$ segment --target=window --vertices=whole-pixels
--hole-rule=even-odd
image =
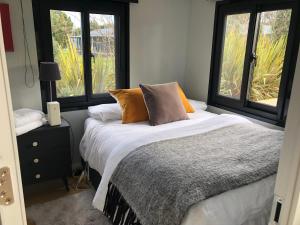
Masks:
[[[241,1],[237,2],[231,1],[217,3],[211,73],[208,104],[250,116],[272,123],[284,126],[288,105],[298,51],[299,45],[299,28],[297,22],[299,16],[298,9],[300,4],[296,1],[265,0],[267,1],[254,0],[252,1]]]
[[[84,79],[83,53],[82,38],[81,13],[72,11],[50,10],[51,27],[51,31],[53,51],[53,55],[54,61],[58,63],[60,69],[61,75],[61,80],[56,82],[56,97],[60,98],[78,96],[82,96],[85,94]]]
[[[221,65],[220,78],[218,92],[220,95],[232,98],[240,99],[242,79],[246,48],[248,26],[249,28],[250,13],[240,14],[230,15],[226,16],[225,21],[226,21],[225,28],[224,37],[223,52],[221,61]],[[234,66],[233,61],[235,64]]]
[[[99,1],[87,0],[89,1],[64,1],[54,0],[45,2],[41,0],[34,0],[33,4],[36,35],[37,35],[38,55],[39,61],[54,61],[58,63],[60,70],[62,79],[52,83],[52,87],[53,99],[59,101],[63,111],[83,109],[91,105],[114,102],[114,99],[108,94],[108,90],[119,88],[127,88],[129,85],[129,28],[128,24],[129,18],[129,7],[128,3],[121,2]],[[50,94],[50,85],[45,82],[41,82],[41,89],[44,108]]]

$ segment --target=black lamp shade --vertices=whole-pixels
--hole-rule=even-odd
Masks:
[[[41,62],[40,65],[40,70],[39,79],[42,81],[53,81],[60,80],[61,78],[60,72],[59,69],[58,64],[54,62]]]

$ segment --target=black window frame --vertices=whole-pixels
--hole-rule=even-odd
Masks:
[[[216,3],[214,28],[212,52],[209,88],[208,97],[208,104],[220,108],[257,119],[269,123],[284,127],[286,119],[293,81],[296,65],[299,47],[300,33],[300,27],[298,22],[300,18],[299,12],[300,6],[299,1],[293,0],[255,0],[249,1],[243,0],[239,1],[233,0],[221,1]],[[281,80],[277,107],[273,107],[253,102],[247,101],[247,94],[249,79],[249,74],[251,63],[251,56],[255,29],[256,17],[257,13],[263,11],[269,11],[279,9],[287,9],[292,8],[291,22],[288,37],[288,45],[287,45]],[[241,89],[241,96],[239,100],[224,96],[218,94],[218,88],[220,75],[221,57],[224,33],[226,15],[242,13],[246,13],[250,12],[250,18],[245,59]]]
[[[46,1],[42,0],[32,0],[33,9],[38,55],[38,61],[54,61],[51,27],[50,10],[57,10],[81,12],[81,23],[82,29],[83,51],[84,81],[85,94],[81,96],[67,97],[58,98],[56,95],[56,82],[51,82],[52,90],[52,95],[53,101],[57,101],[60,103],[61,111],[72,111],[85,109],[89,106],[116,102],[108,93],[94,94],[92,92],[92,76],[91,65],[90,38],[89,13],[94,13],[114,15],[115,17],[115,35],[116,51],[115,55],[116,59],[116,88],[129,88],[129,5],[129,1],[121,1],[73,0],[72,1],[66,0],[65,1],[57,0]],[[46,112],[47,109],[46,104],[50,97],[50,86],[49,82],[40,81],[43,110]]]

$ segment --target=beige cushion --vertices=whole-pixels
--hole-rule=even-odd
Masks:
[[[173,83],[162,84],[154,85],[140,85],[144,98],[146,106],[148,112],[150,125],[154,126],[171,122],[189,119],[185,109],[180,97],[178,90],[178,86],[175,82]]]

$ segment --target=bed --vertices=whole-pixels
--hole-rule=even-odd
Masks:
[[[203,134],[226,127],[232,126],[236,124],[251,124],[252,122],[240,116],[224,114],[220,115],[215,114],[201,110],[189,115],[190,120],[180,121],[155,127],[149,126],[147,122],[143,122],[132,124],[122,124],[120,120],[107,122],[102,122],[89,117],[85,123],[85,132],[80,145],[80,150],[82,158],[87,162],[92,171],[91,175],[101,177],[101,181],[98,187],[93,202],[94,207],[107,214],[105,207],[109,198],[108,194],[111,183],[110,181],[113,174],[120,163],[126,156],[139,147],[148,144],[166,140],[191,136],[197,134]],[[265,225],[268,223],[273,197],[276,174],[273,173],[257,181],[219,194],[208,198],[191,206],[185,214],[180,225]],[[114,224],[126,224],[124,217],[121,222],[114,222]],[[130,224],[141,224],[136,219]],[[107,215],[113,220],[114,215]]]

